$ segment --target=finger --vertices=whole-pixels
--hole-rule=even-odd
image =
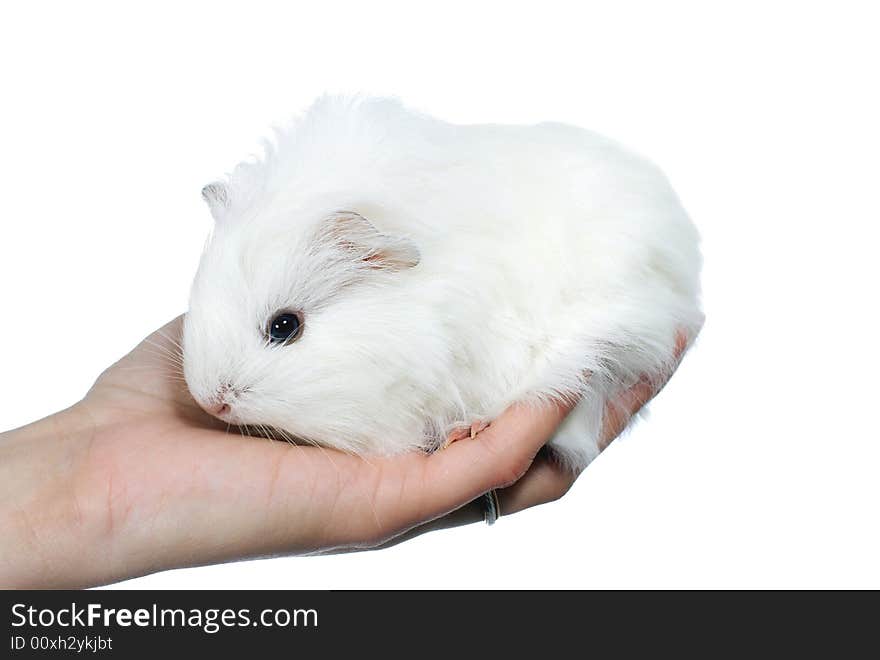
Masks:
[[[570,488],[579,474],[566,469],[547,456],[539,454],[532,463],[525,475],[512,486],[497,491],[500,503],[501,515],[508,515],[519,512],[525,509],[554,501],[562,497]],[[374,549],[390,547],[429,532],[452,528],[484,521],[485,514],[482,496],[447,514],[417,526],[378,545]],[[355,551],[359,548],[334,549],[327,554]]]
[[[688,336],[683,330],[679,330],[676,334],[672,365],[660,380],[645,377],[631,387],[624,391],[608,402],[605,408],[602,428],[600,432],[599,445],[600,451],[604,450],[611,442],[623,432],[632,417],[660,391],[670,379],[688,348]]]
[[[642,380],[635,385],[622,392],[606,404],[598,444],[600,452],[604,450],[611,442],[623,432],[630,420],[654,395],[654,386],[646,380]]]
[[[505,516],[536,506],[549,503],[557,500],[567,493],[580,474],[564,467],[548,456],[540,456],[533,462],[527,473],[513,485],[498,492],[500,502],[501,514]]]
[[[492,489],[505,487],[519,480],[528,470],[540,448],[550,439],[558,426],[572,408],[574,403],[551,402],[541,405],[515,404],[474,438],[459,440],[447,449],[424,458],[422,479],[407,479],[398,501],[389,503],[388,514],[394,513],[409,526],[444,515],[459,508]]]

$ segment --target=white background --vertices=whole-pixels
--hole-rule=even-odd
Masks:
[[[880,587],[878,512],[880,449],[875,411],[878,376],[877,251],[880,187],[877,17],[869,14],[871,3],[521,3],[378,3],[145,3],[23,3],[0,10],[0,310],[0,430],[20,425],[77,401],[100,372],[150,331],[185,309],[189,283],[211,222],[198,190],[256,150],[259,137],[324,91],[394,93],[413,106],[454,122],[563,120],[609,134],[651,157],[666,170],[703,235],[706,326],[698,344],[653,407],[653,415],[594,462],[563,501],[482,526],[435,533],[389,550],[328,558],[285,558],[169,572],[128,582],[129,587],[359,588],[364,587]]]

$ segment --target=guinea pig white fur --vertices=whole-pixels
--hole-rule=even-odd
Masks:
[[[436,449],[453,429],[491,420],[514,402],[542,402],[556,397],[580,401],[549,444],[562,462],[578,470],[598,454],[598,438],[606,402],[642,377],[662,379],[673,367],[677,331],[693,339],[703,322],[699,304],[698,234],[661,171],[609,139],[558,122],[526,126],[449,124],[411,111],[392,99],[323,97],[272,141],[261,158],[238,165],[225,182],[210,184],[202,191],[216,221],[193,284],[183,339],[184,374],[192,395],[207,411],[233,424],[263,425],[298,439],[363,455]]]

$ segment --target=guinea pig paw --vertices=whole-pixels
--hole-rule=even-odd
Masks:
[[[470,434],[470,438],[473,438],[482,431],[486,429],[490,424],[490,422],[480,420],[475,422],[471,425],[469,430]]]
[[[453,430],[449,433],[440,448],[442,450],[447,448],[456,441],[461,440],[465,438],[472,437],[470,434],[470,429],[467,427],[461,427]]]
[[[460,427],[453,430],[449,433],[444,442],[440,447],[441,450],[445,449],[455,442],[467,438],[473,439],[479,433],[489,426],[490,422],[481,421],[477,421],[472,423],[469,427]]]

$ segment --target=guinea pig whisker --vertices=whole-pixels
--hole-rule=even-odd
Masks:
[[[243,437],[260,437],[269,439],[271,441],[284,441],[293,446],[303,448],[303,443],[319,450],[330,463],[337,471],[339,467],[333,459],[330,453],[325,447],[310,438],[302,437],[296,438],[282,429],[261,424],[246,424],[238,426],[239,430]],[[253,411],[259,416],[263,412],[259,407]]]
[[[339,470],[338,465],[334,462],[332,458],[326,449],[321,445],[315,441],[309,438],[301,438],[311,446],[317,448],[322,454],[331,464],[335,468],[333,469]]]
[[[157,365],[138,365],[124,366],[116,367],[121,371],[146,373],[159,375],[167,379],[181,382],[185,382],[182,372],[172,371],[169,372],[167,368]]]
[[[179,340],[169,335],[161,329],[157,331],[160,336],[170,343],[182,354],[183,350],[182,345]]]
[[[359,458],[371,468],[375,469],[376,465],[370,461],[368,456],[366,456],[357,454],[355,455]]]
[[[181,368],[183,367],[183,360],[181,355],[168,350],[167,348],[160,345],[155,345],[159,350],[144,349],[146,353],[166,361],[171,364]]]
[[[182,365],[183,362],[181,357],[176,354],[172,353],[162,350],[157,350],[148,347],[145,351],[148,355],[151,355],[162,358],[163,360],[167,360],[173,363]]]
[[[290,444],[294,444],[290,436],[282,429],[277,429],[276,427],[275,431],[280,438]]]
[[[148,345],[156,348],[168,355],[182,360],[182,351],[179,347],[171,348],[161,343],[155,341],[149,338],[148,338],[143,341]]]

